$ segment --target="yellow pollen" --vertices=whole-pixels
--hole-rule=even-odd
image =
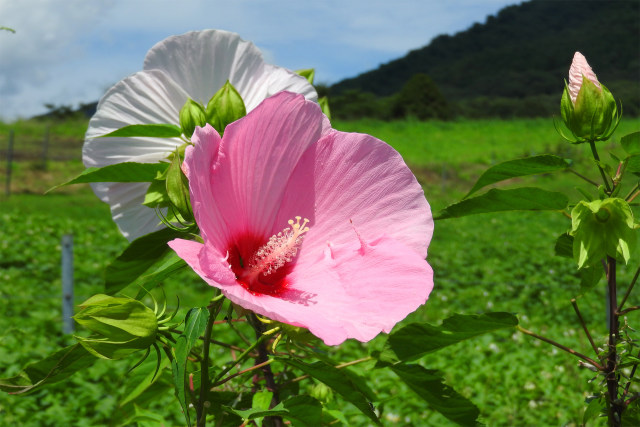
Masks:
[[[296,215],[295,220],[288,220],[289,226],[282,231],[270,237],[267,243],[258,250],[251,260],[246,273],[243,278],[255,278],[259,274],[269,275],[280,268],[288,262],[291,262],[296,255],[301,244],[304,238],[304,234],[309,230],[308,224],[309,220]]]

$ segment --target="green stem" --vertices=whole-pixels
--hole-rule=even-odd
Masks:
[[[251,352],[259,346],[262,342],[271,337],[267,335],[263,335],[259,338],[241,354],[235,361],[220,372],[216,377],[214,381],[215,382],[219,381],[222,377],[237,365],[242,362],[250,356]]]
[[[632,196],[634,196],[633,198],[635,198],[634,194],[635,193],[639,190],[640,190],[640,181],[639,183],[635,185],[629,193],[625,196],[624,200],[628,202],[632,201]]]
[[[270,364],[276,360],[274,359],[270,359],[270,360],[243,370],[235,374],[233,374],[212,384],[211,387],[213,388],[223,384],[234,378],[257,369],[259,369]]]
[[[208,403],[208,393],[210,381],[208,376],[209,366],[209,356],[212,327],[223,303],[223,299],[215,298],[209,308],[209,316],[205,330],[203,346],[203,355],[201,365],[201,381],[199,398],[196,406],[197,422],[197,426],[201,427],[205,426]]]
[[[607,255],[607,274],[608,294],[609,298],[608,302],[609,318],[609,350],[607,358],[607,364],[605,372],[607,387],[608,417],[610,426],[617,427],[621,426],[621,416],[624,406],[619,402],[618,395],[618,390],[619,384],[617,372],[617,355],[616,346],[619,336],[619,317],[617,311],[616,267],[616,259]]]
[[[579,310],[576,299],[575,298],[571,300],[571,302],[586,335],[596,355],[598,355],[598,351],[597,347],[594,342],[583,318]]]
[[[637,280],[640,275],[640,266],[636,271],[636,272],[624,296],[617,309],[618,312],[620,312],[624,306]]]
[[[572,173],[579,177],[585,181],[597,187],[598,187],[598,183],[588,178],[571,168],[570,167],[567,171]]]
[[[538,335],[531,331],[524,329],[519,325],[515,327],[521,332],[552,345],[581,359],[589,363],[594,366],[599,370],[604,370],[603,366],[591,358],[563,345],[556,342],[548,338]]]
[[[590,141],[590,146],[594,159],[597,163],[597,165],[605,185],[606,191],[609,194],[611,194],[611,189],[609,185],[609,182],[604,171],[600,165],[600,160],[595,143],[594,141]]]

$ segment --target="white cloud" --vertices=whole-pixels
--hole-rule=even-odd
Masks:
[[[268,61],[293,69],[315,67],[318,81],[331,83],[358,74],[427,44],[436,35],[461,31],[515,0],[323,0],[312,2],[296,0],[235,0],[231,1],[183,0],[0,0],[0,25],[14,28],[17,33],[0,32],[0,118],[10,119],[44,112],[43,103],[74,104],[98,99],[107,86],[140,69],[146,51],[154,44],[171,35],[204,28],[219,28],[236,32],[262,49]]]

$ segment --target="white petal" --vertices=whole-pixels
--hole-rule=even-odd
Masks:
[[[85,165],[98,167],[126,161],[156,162],[164,158],[183,142],[178,138],[96,138],[126,126],[134,124],[177,124],[180,109],[189,96],[160,70],[139,72],[124,79],[110,89],[99,102],[96,113],[90,121],[83,150],[83,161]]]
[[[189,96],[160,70],[139,72],[124,79],[110,89],[99,102],[96,113],[90,121],[83,150],[83,161],[86,167],[99,167],[129,161],[144,163],[151,163],[163,160],[178,146],[184,142],[177,138],[126,138],[98,137],[128,125],[134,124],[163,123],[178,124],[179,110]],[[113,218],[122,233],[127,239],[132,240],[160,228],[160,222],[154,210],[142,205],[149,183],[101,183],[92,185],[93,190],[102,201],[110,204]]]
[[[252,110],[265,98],[283,90],[287,90],[303,94],[308,100],[317,100],[316,92],[306,79],[282,68],[266,64],[259,49],[250,42],[243,40],[237,34],[220,30],[204,30],[170,37],[156,44],[147,54],[144,64],[144,70],[158,69],[163,70],[195,100],[205,105],[214,94],[229,80],[242,96],[248,111]]]
[[[154,209],[142,205],[149,183],[95,183],[90,185],[98,197],[111,205],[111,210],[112,216],[123,236],[130,241],[144,235],[160,229],[164,227],[161,223]]]

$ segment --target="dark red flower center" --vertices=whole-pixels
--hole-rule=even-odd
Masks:
[[[287,278],[293,267],[292,261],[296,255],[303,238],[303,234],[308,230],[306,218],[300,225],[300,217],[296,217],[296,222],[289,220],[289,227],[269,238],[249,233],[244,234],[235,239],[228,248],[228,261],[238,283],[254,295],[282,296],[286,291],[289,285]]]

